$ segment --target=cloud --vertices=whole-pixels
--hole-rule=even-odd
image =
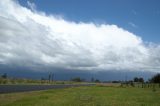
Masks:
[[[137,12],[134,10],[132,10],[132,13],[135,15],[137,15]]]
[[[137,25],[132,22],[129,22],[128,24],[133,27],[135,28],[139,27]]]
[[[47,15],[43,12],[37,11],[39,10],[33,11],[20,5],[17,1],[9,0],[0,1],[0,64],[11,65],[25,67],[33,68],[38,70],[41,67],[58,68],[62,68],[65,70],[71,69],[72,70],[97,71],[106,71],[110,70],[121,71],[159,71],[160,67],[160,46],[151,43],[145,44],[143,40],[138,36],[126,30],[115,25],[103,24],[98,25],[91,22],[89,23],[80,22],[78,23],[66,20],[62,18],[52,15]]]
[[[27,1],[27,4],[29,8],[33,11],[37,10],[36,9],[36,6],[33,2]]]

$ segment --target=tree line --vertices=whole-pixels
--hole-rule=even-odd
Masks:
[[[133,86],[134,86],[133,83],[156,83],[157,84],[158,83],[160,87],[160,73],[159,73],[153,76],[149,79],[147,79],[149,80],[145,82],[143,78],[141,77],[134,77],[133,80],[125,81],[124,80],[123,83],[124,83],[129,84]],[[41,81],[42,82],[46,83],[46,82],[50,83],[54,81],[54,79],[55,75],[53,73],[49,73],[48,76],[48,78],[43,78],[42,76]],[[5,74],[0,75],[0,84],[1,82],[5,84],[7,81],[8,78],[9,80],[7,73],[3,73]],[[79,82],[85,82],[86,80],[79,77],[74,77],[73,79],[72,77],[70,81]],[[102,82],[98,79],[95,79],[92,77],[90,81],[91,82],[99,83]],[[122,83],[122,82],[123,81],[112,81],[112,83]],[[14,82],[14,80],[10,80],[13,82]]]

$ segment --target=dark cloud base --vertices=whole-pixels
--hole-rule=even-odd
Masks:
[[[135,77],[142,77],[146,80],[148,80],[148,78],[150,78],[156,73],[151,72],[135,71],[137,72],[133,71],[134,72],[128,71],[129,72],[125,71],[109,71],[103,72],[105,71],[91,72],[86,71],[70,70],[62,69],[58,68],[54,68],[46,69],[46,71],[37,71],[30,69],[22,67],[12,66],[0,65],[0,74],[7,73],[9,77],[16,78],[23,78],[36,79],[47,78],[49,73],[54,73],[55,77],[53,78],[56,80],[70,80],[72,78],[76,77],[80,77],[87,80],[88,82],[93,76],[96,79],[100,79],[101,81],[105,81],[120,80],[124,81],[126,78],[127,76],[127,80],[133,79]]]

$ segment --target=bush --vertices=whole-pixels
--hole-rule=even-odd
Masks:
[[[100,83],[100,80],[96,79],[95,81],[96,83]]]
[[[70,80],[72,81],[79,82],[83,81],[79,78],[81,77],[77,77],[72,79]]]

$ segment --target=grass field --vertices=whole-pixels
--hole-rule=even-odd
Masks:
[[[107,87],[97,86],[93,86],[91,87],[78,87],[72,88],[58,89],[43,91],[28,92],[18,93],[4,94],[0,94],[0,106],[160,106],[160,89],[157,88],[155,92],[150,88],[134,88],[130,87],[126,88],[118,87]]]

